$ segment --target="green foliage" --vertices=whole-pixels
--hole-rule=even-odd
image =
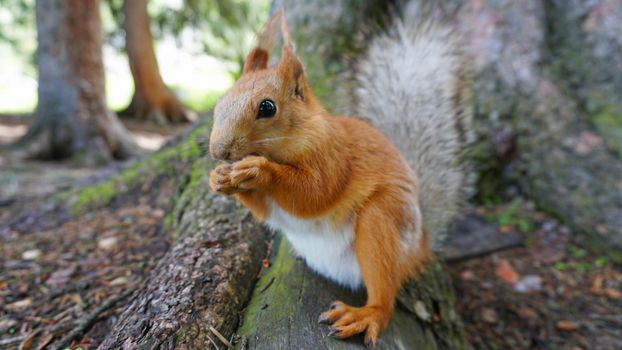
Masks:
[[[255,34],[268,16],[270,0],[219,0],[213,1],[191,0],[184,0],[184,4],[177,12],[166,8],[153,16],[153,20],[159,31],[160,35],[170,32],[177,36],[187,33],[191,34],[195,42],[200,43],[203,50],[207,54],[231,63],[229,70],[237,76],[241,71],[246,54],[253,44]]]
[[[197,158],[201,157],[202,152],[200,144],[205,138],[204,134],[209,130],[210,118],[190,133],[186,139],[177,145],[166,148],[150,155],[114,176],[97,184],[59,195],[58,200],[66,202],[72,215],[78,215],[94,208],[108,205],[113,199],[135,187],[138,183],[154,176],[165,174],[176,176],[173,164],[180,164],[191,163],[195,172],[191,172],[190,176],[191,184],[198,176],[198,170],[195,163]]]
[[[1,50],[0,54],[4,60],[4,56],[8,54],[17,56],[23,64],[20,63],[20,67],[12,67],[8,69],[21,69],[28,71],[29,75],[34,75],[34,70],[36,43],[34,0],[0,0],[0,49],[10,49],[11,52],[5,53]],[[7,67],[0,67],[0,74],[2,69]]]
[[[190,37],[192,42],[197,44],[198,54],[206,54],[230,62],[230,71],[237,76],[241,71],[245,55],[253,44],[254,36],[268,16],[270,0],[193,0],[173,1],[155,0],[149,2],[148,10],[152,23],[152,33],[156,41],[171,35],[177,39],[178,43],[182,43],[182,39]],[[123,13],[122,8],[123,0],[104,0],[117,26],[106,26],[108,42],[113,46],[122,49],[124,41],[122,29]]]
[[[533,224],[530,218],[522,213],[521,208],[522,202],[520,198],[516,198],[506,206],[494,209],[484,215],[487,220],[501,226],[513,226],[518,228],[522,232],[530,232],[533,228]]]

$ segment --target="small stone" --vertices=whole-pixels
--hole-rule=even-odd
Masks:
[[[540,276],[534,275],[526,275],[519,280],[514,286],[515,291],[523,293],[527,293],[535,291],[540,291],[542,288],[542,280]]]
[[[491,308],[484,308],[482,309],[482,313],[481,315],[483,320],[488,323],[493,324],[497,322],[498,320],[498,316],[495,310]]]
[[[103,238],[98,241],[98,247],[105,250],[110,250],[116,246],[117,242],[117,238],[113,236],[109,237]]]
[[[27,260],[36,260],[41,254],[41,250],[37,249],[32,249],[30,250],[24,251],[22,254],[22,259]]]
[[[462,279],[468,281],[472,280],[474,278],[474,274],[473,271],[469,270],[465,270],[460,273],[461,280]]]
[[[418,300],[417,302],[416,300],[414,307],[416,315],[422,320],[424,321],[428,321],[432,318],[426,307],[424,303],[420,300]]]
[[[157,219],[160,219],[164,217],[165,215],[165,211],[159,208],[152,211],[152,216]]]

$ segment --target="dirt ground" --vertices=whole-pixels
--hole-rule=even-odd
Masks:
[[[0,328],[0,349],[41,349],[48,348],[93,349],[97,346],[123,309],[128,296],[141,282],[169,247],[169,239],[161,224],[165,211],[154,203],[147,188],[138,192],[133,197],[74,219],[50,205],[48,199],[58,191],[95,182],[114,173],[125,165],[119,164],[101,168],[84,168],[68,163],[35,162],[9,163],[0,159]],[[455,283],[459,304],[470,340],[476,349],[622,349],[622,268],[615,266],[604,256],[584,248],[579,235],[536,210],[527,201],[513,200],[477,209],[481,214],[500,226],[500,233],[517,228],[525,233],[526,243],[522,246],[449,265]],[[130,128],[137,139],[144,138],[153,150],[181,130],[131,122]],[[0,121],[0,143],[10,142],[26,130],[24,121],[13,118]],[[67,346],[60,343],[65,338]]]

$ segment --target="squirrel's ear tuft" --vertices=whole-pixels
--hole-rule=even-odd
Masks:
[[[264,25],[262,29],[257,36],[257,45],[247,56],[243,69],[243,74],[264,69],[268,67],[269,54],[272,50],[275,42],[279,33],[279,28],[283,29],[284,14],[282,9],[274,14]]]
[[[281,59],[278,66],[278,71],[284,81],[291,85],[293,94],[303,100],[304,100],[304,85],[305,87],[304,67],[298,58],[289,46],[284,46],[282,50]]]
[[[256,47],[248,54],[243,68],[243,74],[259,70],[266,69],[267,67],[269,57],[268,53],[264,48]]]

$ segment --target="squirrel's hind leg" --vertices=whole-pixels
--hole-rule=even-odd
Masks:
[[[403,219],[399,213],[404,212],[404,205],[393,198],[378,198],[378,193],[357,214],[357,221],[355,227],[355,239],[354,246],[363,281],[366,287],[368,296],[366,305],[362,307],[352,307],[340,302],[336,302],[331,305],[330,309],[320,316],[320,322],[331,324],[331,335],[341,339],[349,337],[359,333],[365,333],[365,342],[368,346],[376,343],[379,334],[388,324],[393,312],[395,300],[404,272],[398,270],[402,267],[399,262],[400,248],[400,228],[403,224]]]

